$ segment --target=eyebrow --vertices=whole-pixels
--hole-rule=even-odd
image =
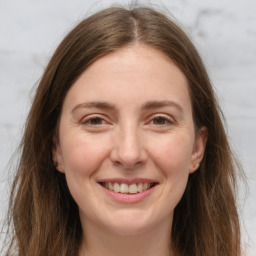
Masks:
[[[115,105],[107,102],[84,102],[86,103],[82,103],[77,105],[73,108],[71,112],[73,113],[74,112],[78,109],[83,108],[94,108],[105,109],[114,110],[116,108]]]
[[[171,101],[148,101],[142,105],[141,110],[146,110],[159,108],[164,107],[173,107],[177,109],[179,111],[183,113],[183,108],[178,103]],[[84,108],[95,108],[111,110],[115,110],[116,108],[116,106],[114,104],[106,102],[86,102],[77,105],[72,109],[71,113],[75,112],[77,109]]]
[[[167,107],[173,107],[175,108],[182,113],[183,113],[183,110],[182,106],[175,102],[171,101],[148,101],[142,105],[141,110],[145,110],[158,108]]]

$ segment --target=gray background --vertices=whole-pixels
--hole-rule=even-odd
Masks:
[[[244,246],[246,250],[246,255],[253,256],[256,250],[256,151],[256,81],[256,0],[250,0],[166,0],[156,1],[149,2],[168,10],[180,22],[184,25],[185,29],[190,35],[202,56],[208,69],[227,120],[228,132],[232,145],[243,164],[248,180],[248,190],[246,194],[245,186],[241,185],[238,204],[241,210]],[[5,213],[9,192],[11,172],[8,163],[21,137],[22,129],[33,94],[32,89],[42,75],[43,70],[55,48],[66,33],[80,20],[105,6],[109,6],[114,1],[66,0],[0,0],[0,215],[1,221]],[[115,3],[127,4],[132,1],[115,1]]]

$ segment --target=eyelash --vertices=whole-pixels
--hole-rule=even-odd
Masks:
[[[81,123],[84,125],[93,127],[94,128],[99,127],[103,125],[108,124],[108,122],[103,118],[97,115],[93,116],[90,116],[83,119]],[[159,127],[165,127],[173,124],[174,122],[174,121],[167,117],[162,115],[156,115],[152,118],[146,123],[149,124]],[[163,122],[165,123],[156,123],[154,122],[158,120],[157,119]],[[96,121],[96,123],[91,123],[94,121]]]
[[[156,116],[150,120],[150,124],[151,123],[154,125],[162,127],[163,126],[167,126],[173,124],[174,122],[165,116],[159,115]],[[162,124],[157,124],[153,122],[157,120],[157,119],[161,119],[160,120],[165,122]]]
[[[84,125],[94,126],[98,127],[97,126],[103,125],[102,122],[104,122],[104,124],[108,123],[104,120],[105,119],[99,116],[90,116],[88,117],[84,119],[83,119],[81,123]],[[93,124],[92,122],[94,119],[94,121],[97,120],[101,122],[99,123]]]

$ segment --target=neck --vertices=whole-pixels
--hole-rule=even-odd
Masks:
[[[118,234],[109,230],[103,230],[96,225],[86,225],[86,229],[83,228],[84,234],[83,242],[80,248],[79,256],[122,256],[139,255],[156,256],[154,255],[163,256],[174,256],[171,246],[171,223],[167,223],[170,225],[161,226],[157,226],[149,230],[147,230],[138,234]]]

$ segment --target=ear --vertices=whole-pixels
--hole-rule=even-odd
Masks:
[[[58,140],[55,135],[53,138],[52,155],[53,161],[56,168],[56,170],[57,170],[62,173],[65,173],[64,169],[63,158],[61,148]]]
[[[197,132],[194,143],[193,150],[190,163],[189,173],[192,173],[198,169],[203,158],[206,146],[208,136],[208,132],[206,127],[201,127]]]

